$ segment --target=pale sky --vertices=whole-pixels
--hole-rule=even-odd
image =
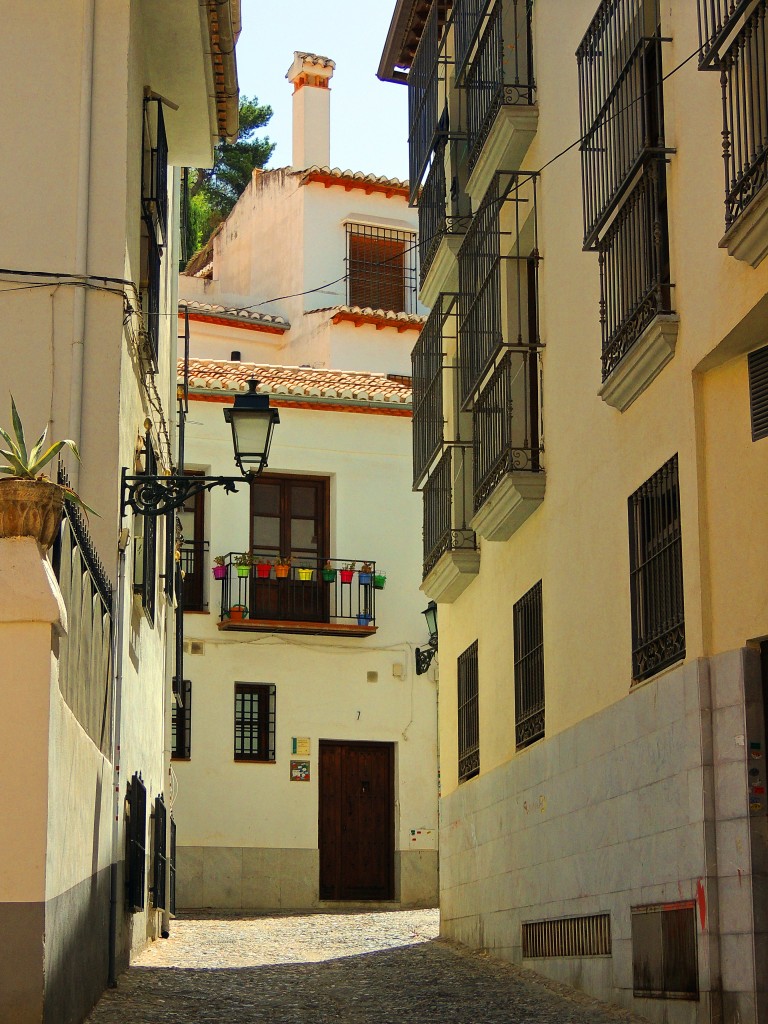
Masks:
[[[329,57],[337,63],[331,85],[331,166],[402,178],[408,177],[406,86],[379,82],[376,73],[396,0],[272,0],[242,0],[242,34],[237,46],[238,75],[241,95],[254,96],[273,107],[274,115],[265,131],[277,145],[268,167],[285,166],[291,164],[291,87],[285,77],[296,49]]]

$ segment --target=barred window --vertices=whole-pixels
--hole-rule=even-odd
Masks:
[[[415,312],[416,290],[416,239],[414,233],[367,225],[349,223],[347,227],[347,303],[352,306],[410,313]]]
[[[480,760],[479,743],[478,674],[478,642],[476,641],[458,657],[458,777],[460,783],[479,775]]]
[[[516,749],[521,749],[545,735],[545,713],[542,590],[541,580],[513,606]]]
[[[275,760],[275,715],[276,689],[274,685],[268,684],[235,683],[234,760],[270,762]]]
[[[132,912],[143,910],[145,906],[146,854],[147,809],[146,790],[140,773],[134,773],[127,788],[126,799],[126,896],[128,909]]]
[[[174,703],[172,711],[171,736],[171,755],[173,759],[189,759],[191,755],[191,693],[192,685],[189,679],[182,680],[181,686],[176,690],[178,680],[174,679]]]
[[[677,454],[629,497],[630,578],[632,622],[633,680],[640,682],[685,656],[685,635],[683,589],[681,522]]]

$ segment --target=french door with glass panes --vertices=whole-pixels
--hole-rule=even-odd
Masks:
[[[328,585],[323,583],[320,570],[329,553],[329,480],[325,478],[268,474],[253,478],[251,486],[251,547],[254,564],[266,559],[274,565],[278,558],[290,558],[290,570],[286,578],[277,578],[274,567],[268,578],[259,577],[256,566],[251,572],[250,614],[252,618],[299,621],[328,621]],[[298,568],[314,569],[312,580],[299,580]]]

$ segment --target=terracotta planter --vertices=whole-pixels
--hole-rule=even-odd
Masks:
[[[48,481],[17,479],[0,480],[0,538],[11,537],[34,537],[46,550],[52,545],[58,533],[63,513],[64,493],[60,487]]]

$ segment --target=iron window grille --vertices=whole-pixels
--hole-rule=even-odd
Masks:
[[[169,912],[173,917],[176,913],[176,848],[177,844],[176,835],[176,822],[171,814],[170,823],[170,846],[168,866],[169,874]]]
[[[601,293],[600,304],[604,381],[658,314],[672,314],[666,180],[666,162],[671,151],[665,145],[660,0],[603,0],[577,50],[581,135],[581,156],[584,223],[584,249],[599,252]]]
[[[128,909],[134,913],[145,909],[146,849],[146,823],[147,813],[146,790],[140,773],[134,773],[128,786],[126,798],[127,809],[126,848],[126,885]]]
[[[455,306],[455,298],[442,294],[437,298],[411,354],[413,399],[413,483],[416,488],[424,477],[433,459],[442,446],[444,437],[443,386],[443,333],[446,320]]]
[[[160,301],[162,282],[162,249],[149,232],[145,223],[142,233],[143,265],[141,287],[142,309],[144,318],[149,358],[156,368],[158,362],[160,329]]]
[[[422,286],[439,247],[440,242],[447,229],[447,208],[445,158],[445,142],[441,141],[436,147],[430,167],[418,200],[420,282]]]
[[[459,656],[457,666],[458,674],[458,783],[464,782],[478,775],[480,768],[478,644],[476,640]]]
[[[631,908],[633,979],[633,993],[635,997],[699,1000],[696,922],[696,910],[694,901],[683,901],[677,904],[661,904]]]
[[[476,534],[468,527],[465,505],[465,494],[469,472],[468,448],[460,446],[449,446],[445,451],[425,482],[423,488],[423,579],[427,576],[446,552],[458,550],[474,550],[476,546]]]
[[[481,508],[507,474],[521,471],[542,472],[539,418],[539,352],[535,349],[526,352],[509,351],[504,356],[476,401],[473,410],[473,506],[475,513]]]
[[[446,5],[440,0],[434,0],[422,30],[418,46],[412,62],[408,76],[409,142],[409,169],[410,203],[416,205],[419,195],[419,190],[433,151],[447,131],[446,90],[448,77],[453,64],[452,54],[448,49],[449,35],[446,29]]]
[[[158,795],[154,801],[153,824],[153,884],[152,888],[153,906],[157,909],[166,909],[167,854],[167,812],[162,795]]]
[[[597,243],[601,287],[600,316],[602,340],[602,379],[606,380],[657,315],[672,313],[669,248],[668,238],[665,169],[662,161],[648,163],[606,233]]]
[[[157,517],[151,516],[134,517],[135,530],[140,529],[141,533],[134,538],[134,592],[140,595],[143,608],[150,623],[154,625],[156,608],[157,572]],[[157,463],[149,432],[145,435],[144,458],[144,473],[150,476],[157,475]]]
[[[748,359],[749,393],[752,441],[768,437],[768,346],[749,353]]]
[[[481,27],[492,4],[492,0],[454,0],[452,15],[454,28],[456,57],[456,73],[458,78],[462,76],[473,46],[480,32]]]
[[[171,755],[173,759],[189,759],[191,755],[191,700],[192,684],[190,679],[183,679],[179,688],[176,679],[174,679],[174,702],[172,710],[171,729]]]
[[[609,914],[604,913],[575,917],[551,919],[522,923],[522,958],[577,957],[611,956],[612,951],[611,926]]]
[[[747,209],[768,180],[768,26],[766,22],[767,0],[760,0],[740,27],[717,64],[721,74],[723,121],[722,140],[725,180],[725,226],[727,231],[742,213]],[[735,4],[743,13],[749,8],[744,4]]]
[[[545,735],[545,706],[542,585],[540,581],[513,606],[515,703],[515,727],[516,749],[522,749]]]
[[[500,172],[495,175],[465,237],[458,254],[459,288],[459,403],[466,410],[498,358],[507,347],[526,352],[539,346],[538,287],[537,174],[521,171],[512,173]]]
[[[416,255],[417,247],[415,233],[356,223],[347,223],[347,305],[358,307],[410,313],[416,312]]]
[[[698,0],[698,12],[700,51],[699,68],[703,70],[720,70],[722,55],[727,49],[735,31],[743,22],[743,16],[758,5],[759,0]]]
[[[234,760],[242,761],[271,762],[275,760],[275,719],[276,687],[270,684],[235,683],[234,747]]]
[[[632,673],[634,682],[646,679],[685,656],[685,634],[680,503],[677,454],[628,498],[630,553],[630,580],[632,623]]]
[[[145,98],[143,116],[144,143],[142,150],[142,206],[145,219],[158,229],[158,241],[167,239],[168,217],[168,147],[161,99]]]
[[[513,0],[504,4],[500,0],[491,9],[483,27],[479,40],[460,80],[466,91],[469,166],[470,172],[477,162],[499,111],[504,106],[533,105],[535,97],[535,84],[533,62],[532,16],[533,0]]]

